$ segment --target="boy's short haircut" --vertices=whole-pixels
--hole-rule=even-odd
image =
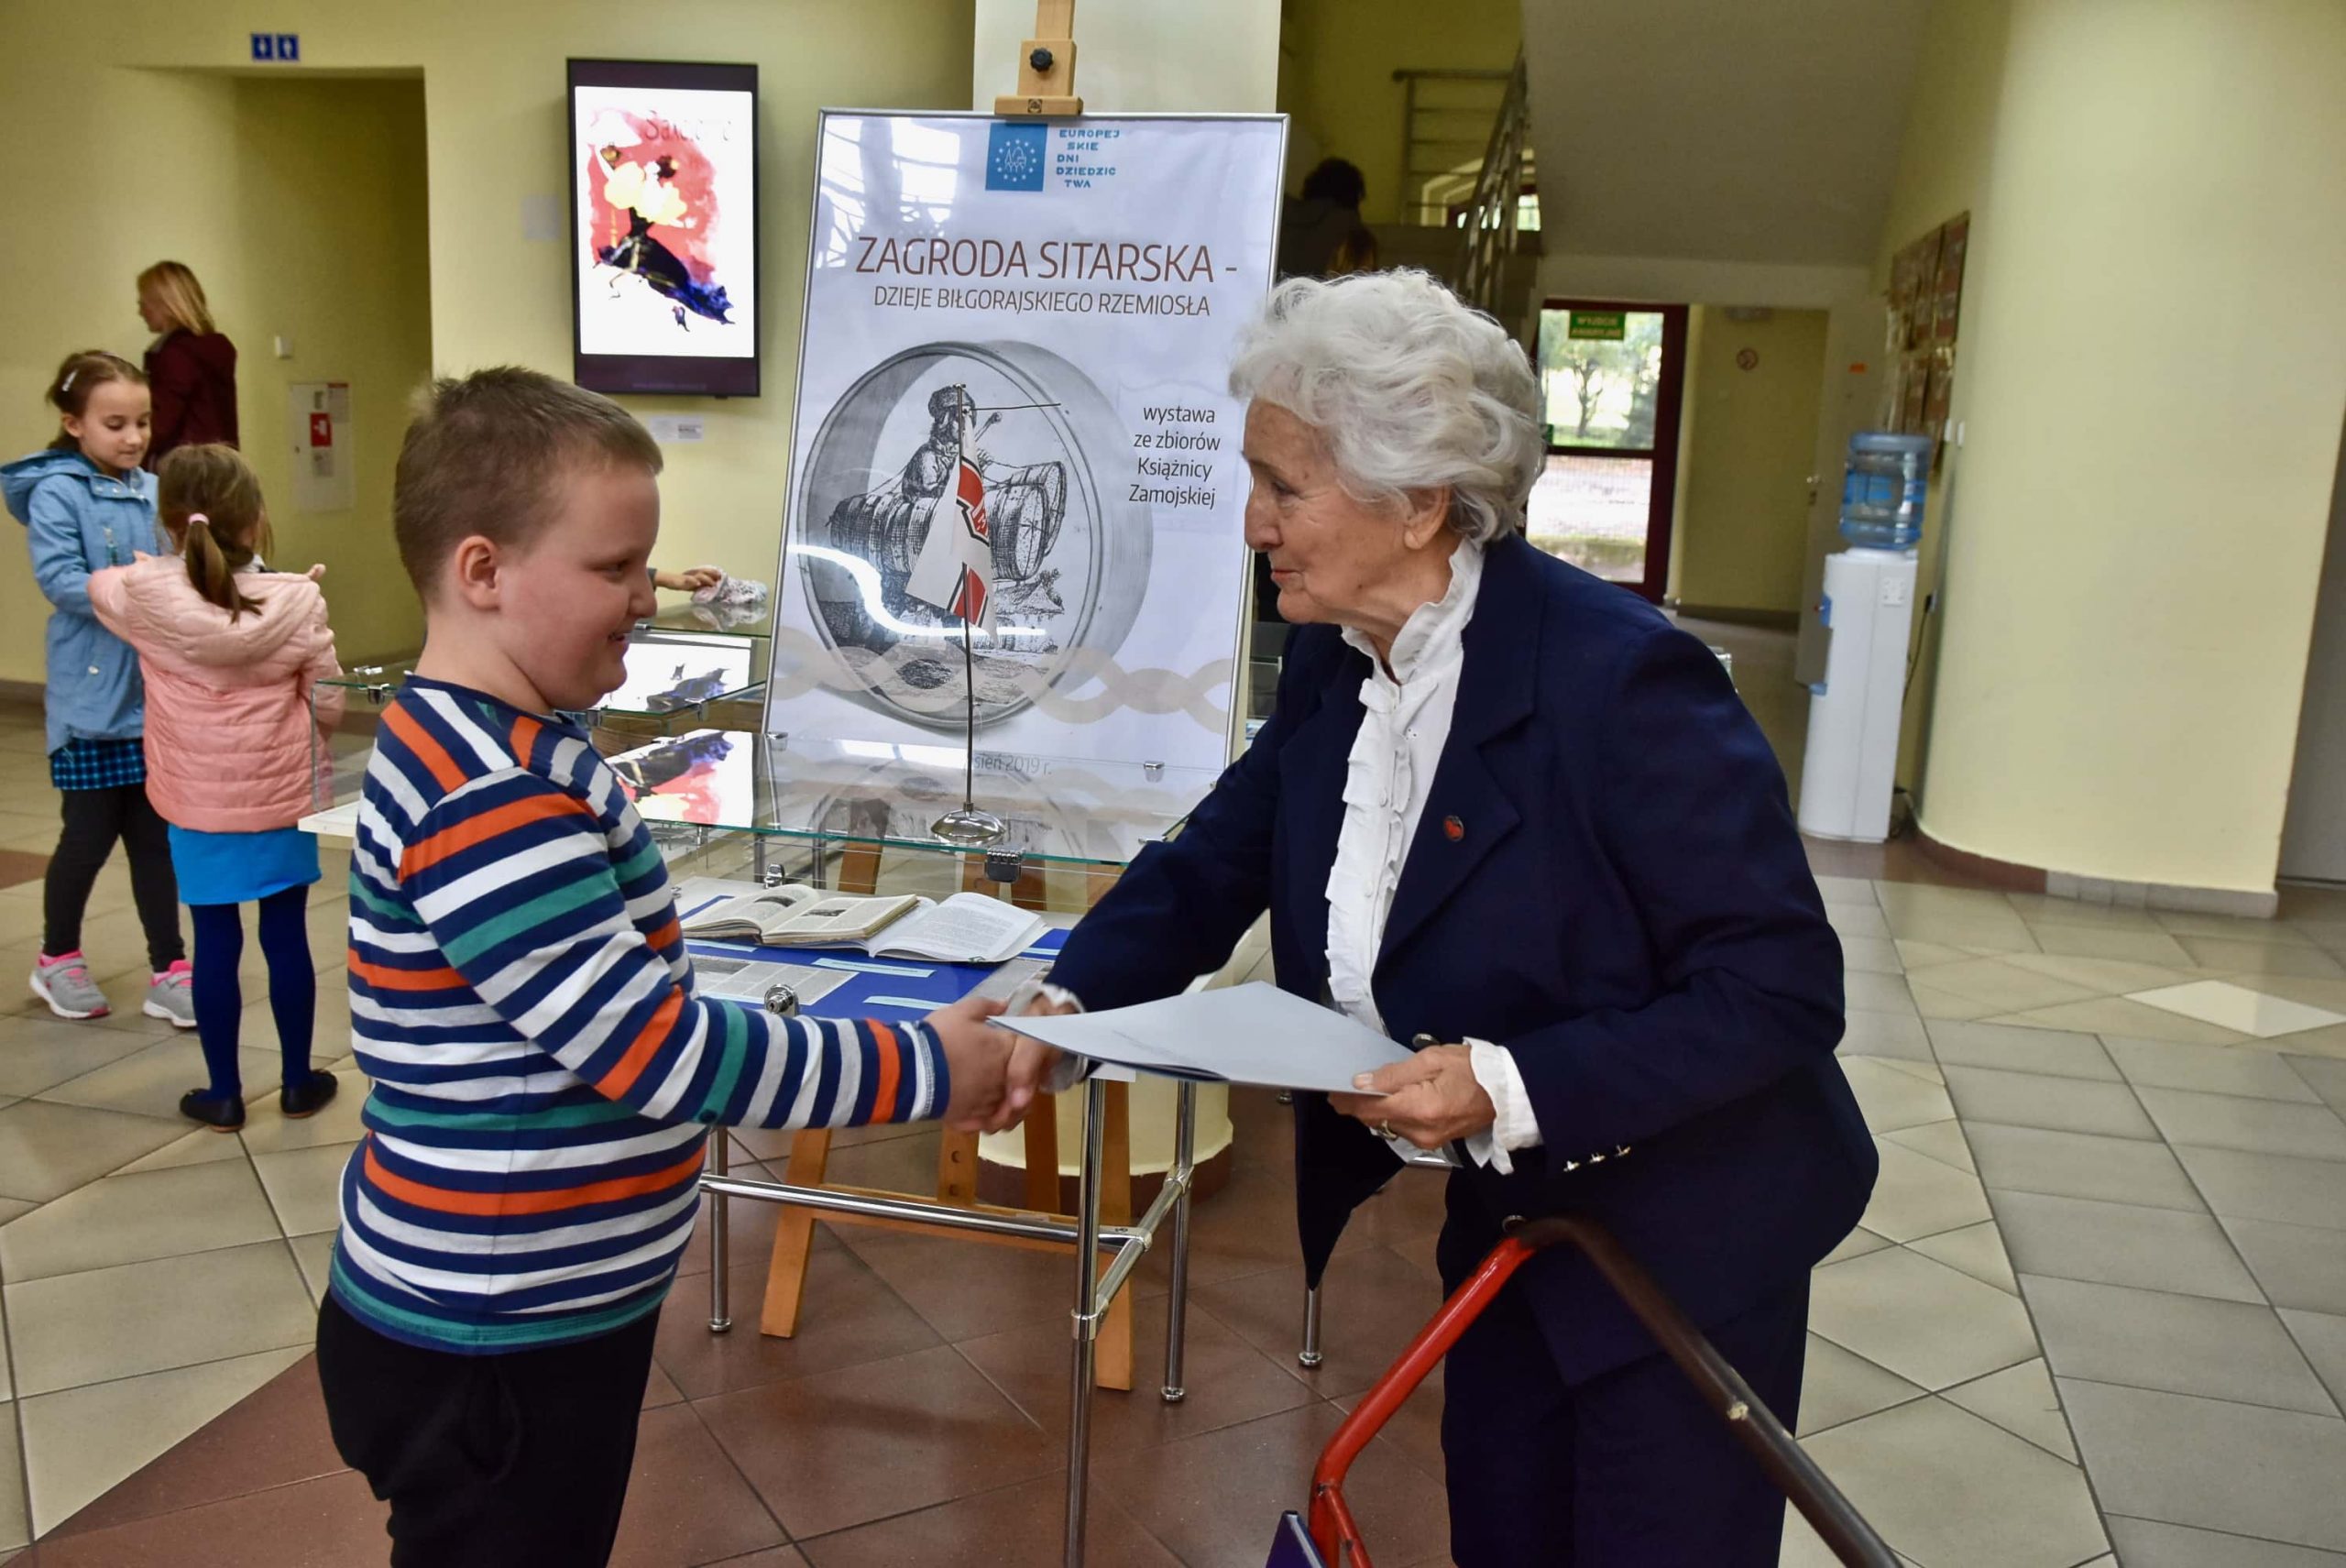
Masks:
[[[500,367],[436,380],[420,395],[395,467],[393,530],[402,564],[420,594],[429,595],[437,574],[460,541],[476,534],[505,545],[522,545],[551,519],[565,472],[579,466],[640,466],[657,475],[663,460],[656,442],[634,418],[609,399],[534,370]]]

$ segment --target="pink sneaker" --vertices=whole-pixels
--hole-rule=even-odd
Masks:
[[[178,1029],[194,1029],[197,1024],[192,992],[192,966],[185,959],[174,961],[166,970],[153,974],[143,1009],[147,1016],[166,1020]]]
[[[107,999],[92,979],[83,955],[78,949],[58,957],[39,956],[29,980],[31,992],[62,1019],[81,1020],[107,1015],[111,1010]]]

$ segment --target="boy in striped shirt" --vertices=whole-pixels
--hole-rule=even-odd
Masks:
[[[957,1127],[994,1129],[1015,1122],[1034,1086],[1009,1081],[1010,1038],[983,1021],[996,1007],[966,1002],[914,1025],[792,1019],[697,995],[660,851],[584,732],[549,714],[588,707],[620,683],[627,632],[653,608],[647,563],[657,535],[659,448],[609,400],[533,372],[503,368],[435,385],[406,435],[395,477],[394,532],[426,611],[426,644],[413,676],[385,711],[366,781],[352,862],[349,969],[353,1033],[361,1068],[376,1083],[342,1188],[341,1223],[319,1330],[318,1368],[337,1448],[389,1503],[393,1565],[603,1564],[619,1524],[659,1312],[698,1211],[697,1176],[710,1128],[833,1126],[941,1117]]]

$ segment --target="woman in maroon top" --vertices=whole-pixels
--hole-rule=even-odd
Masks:
[[[152,438],[146,459],[148,468],[157,468],[164,456],[179,446],[212,443],[238,444],[235,345],[214,325],[201,285],[190,269],[175,261],[162,261],[142,272],[137,279],[139,312],[148,327],[159,334],[145,355],[145,367],[151,386],[153,408]]]

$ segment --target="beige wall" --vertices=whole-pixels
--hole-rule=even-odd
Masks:
[[[2081,875],[2257,894],[2273,887],[2346,388],[2346,295],[2336,280],[2346,245],[2346,10],[2331,0],[2186,0],[2117,8],[2095,0],[2012,0],[1989,141],[1941,164],[1916,151],[1904,215],[1928,223],[1977,189],[1957,411],[1968,427],[1957,465],[1923,826],[1957,849]],[[1974,79],[1963,96],[1984,104],[1988,89]],[[1995,66],[1986,40],[1973,71]]]
[[[1811,492],[1806,481],[1814,453],[1826,319],[1824,311],[1773,311],[1761,320],[1736,321],[1719,307],[1696,307],[1690,345],[1671,576],[1673,593],[1685,606],[1791,615],[1799,609]],[[1737,360],[1746,350],[1758,357],[1748,371]]]
[[[267,21],[301,35],[304,65],[282,75],[313,79],[341,71],[422,70],[425,106],[422,144],[408,154],[428,170],[428,232],[399,263],[429,273],[433,368],[445,373],[509,361],[568,375],[571,334],[565,246],[524,237],[525,200],[564,201],[564,60],[570,55],[675,56],[754,60],[761,68],[765,397],[751,400],[627,399],[640,413],[685,409],[706,416],[707,441],[670,449],[662,556],[670,561],[712,560],[762,578],[772,574],[780,531],[810,186],[812,112],[829,104],[966,107],[971,78],[972,0],[689,0],[657,7],[610,0],[475,0],[466,6],[351,6],[330,0],[279,0]],[[268,291],[236,276],[240,207],[237,100],[227,72],[247,71],[242,25],[189,26],[184,8],[163,0],[126,0],[109,8],[45,4],[0,6],[0,99],[30,132],[18,148],[27,161],[74,174],[42,182],[42,229],[60,242],[10,248],[0,290],[0,429],[14,454],[41,443],[50,428],[37,404],[40,382],[64,351],[93,344],[135,351],[144,337],[131,307],[134,273],[161,254],[180,255],[235,309],[223,313],[248,358],[266,350]],[[39,679],[42,607],[24,571],[0,571],[0,678]],[[405,596],[402,580],[356,572],[327,580],[338,620],[345,596]],[[353,300],[349,311],[379,310],[380,301]],[[282,413],[260,411],[269,431]]]
[[[1274,0],[1084,0],[1076,12],[1076,90],[1089,113],[1121,112],[1259,113],[1274,109],[1278,71],[1279,8]],[[1036,18],[1035,0],[975,0],[975,45],[970,63],[970,105],[991,111],[996,96],[1015,92],[1022,41],[1032,35]]]
[[[1391,78],[1395,69],[1505,70],[1512,64],[1523,41],[1520,0],[1447,0],[1441,5],[1414,0],[1286,0],[1279,106],[1294,117],[1292,166],[1299,175],[1321,157],[1343,157],[1362,169],[1369,190],[1363,214],[1372,224],[1415,221],[1398,211],[1402,187],[1403,86]],[[1490,123],[1461,115],[1449,132],[1476,144],[1453,149],[1448,162],[1478,164]],[[1254,0],[1266,9],[1272,0]]]
[[[422,81],[242,81],[235,82],[237,187],[236,253],[222,276],[235,285],[236,319],[243,323],[238,393],[243,443],[269,498],[280,565],[324,563],[338,647],[346,664],[368,662],[420,644],[422,618],[413,597],[397,590],[403,581],[389,527],[391,477],[409,395],[431,370],[430,299],[421,239],[427,230],[425,174],[415,153],[425,135]],[[293,510],[287,388],[296,381],[346,381],[351,389],[356,505],[347,511],[311,514]],[[293,357],[275,359],[270,340],[287,337]]]

